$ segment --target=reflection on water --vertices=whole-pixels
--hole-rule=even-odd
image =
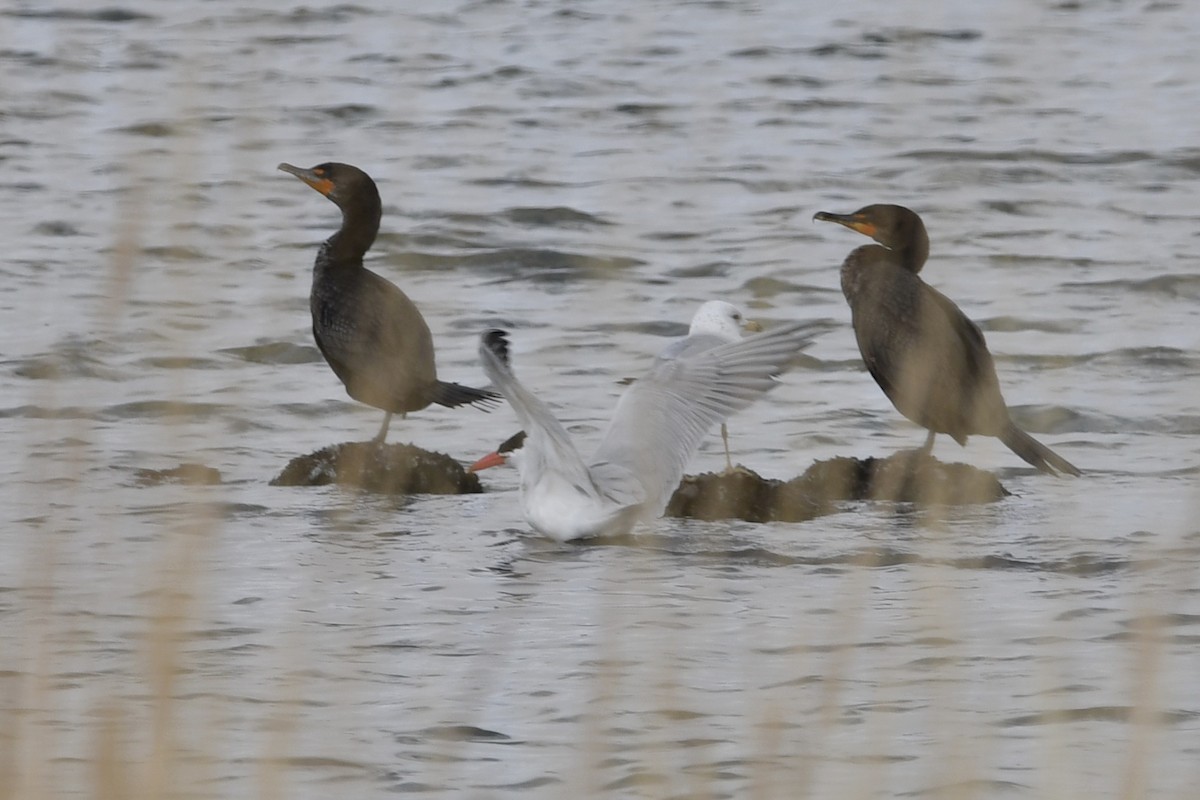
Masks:
[[[468,2],[417,13],[374,2],[320,8],[256,8],[227,0],[176,7],[61,3],[0,11],[3,290],[2,504],[7,522],[0,557],[0,783],[17,796],[239,795],[374,796],[400,791],[498,796],[1064,796],[1188,797],[1200,743],[1192,652],[1196,643],[1198,348],[1194,247],[1200,178],[1194,134],[1196,18],[1185,4],[1006,3],[877,7],[867,19],[832,4]],[[864,503],[804,525],[664,522],[656,531],[624,542],[565,547],[531,537],[519,513],[514,472],[492,471],[483,496],[396,498],[266,485],[290,457],[373,432],[378,413],[347,398],[313,346],[306,301],[314,248],[337,224],[331,208],[298,195],[274,164],[352,161],[375,176],[384,199],[383,231],[370,263],[418,302],[433,329],[444,379],[477,384],[476,335],[488,325],[513,328],[517,370],[582,441],[597,440],[620,389],[707,298],[727,297],[767,323],[800,317],[836,323],[777,391],[730,423],[740,460],[769,477],[791,478],[820,457],[882,455],[922,443],[861,368],[836,270],[852,243],[809,222],[814,210],[895,201],[920,210],[934,243],[924,275],[983,327],[1017,422],[1087,472],[1078,482],[1040,477],[992,439],[937,443],[936,455],[994,471],[1015,495],[999,504],[934,511]],[[472,461],[516,428],[507,408],[484,417],[429,409],[393,423],[393,437]],[[219,471],[222,483],[200,487],[138,478],[187,463]],[[719,470],[724,458],[715,435],[692,466]]]

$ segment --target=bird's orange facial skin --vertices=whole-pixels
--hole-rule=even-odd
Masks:
[[[327,196],[333,191],[334,185],[332,181],[326,178],[322,178],[317,180],[311,180],[304,178],[305,182],[321,194]]]
[[[502,465],[506,463],[506,457],[498,452],[493,452],[481,458],[468,468],[467,472],[477,472],[484,469]]]
[[[874,224],[865,220],[853,219],[844,223],[848,227],[873,239],[876,233],[876,228]]]

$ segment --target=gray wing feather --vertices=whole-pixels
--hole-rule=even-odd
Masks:
[[[815,336],[812,323],[790,323],[734,342],[723,342],[700,350],[672,345],[655,361],[647,375],[637,380],[621,397],[605,437],[594,456],[593,467],[609,464],[624,467],[643,480],[647,501],[646,512],[659,515],[684,474],[687,465],[712,427],[748,406],[776,384],[776,379]]]

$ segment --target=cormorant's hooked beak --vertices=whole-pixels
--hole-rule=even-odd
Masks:
[[[876,234],[876,225],[858,214],[838,214],[820,211],[813,216],[813,221],[828,221],[840,224],[874,239]]]
[[[334,183],[323,175],[324,170],[305,169],[286,163],[279,163],[277,168],[298,178],[323,195],[328,197],[334,189]]]

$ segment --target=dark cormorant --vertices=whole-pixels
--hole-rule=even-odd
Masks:
[[[852,323],[859,349],[868,370],[901,414],[930,431],[922,452],[929,455],[936,433],[946,433],[964,446],[969,435],[985,435],[997,437],[1024,460],[1043,472],[1081,475],[1078,469],[1014,425],[1001,393],[993,361],[981,330],[948,298],[925,283],[918,275],[929,255],[929,241],[924,224],[916,213],[900,205],[869,205],[851,214],[817,213],[813,219],[835,222],[867,236],[880,244],[862,246],[849,253],[841,268],[841,287],[852,311]]]
[[[317,346],[352,398],[385,411],[382,427],[373,442],[383,443],[392,415],[420,410],[435,402],[449,408],[471,403],[485,408],[499,399],[495,393],[441,381],[437,377],[431,332],[416,306],[398,287],[363,266],[363,257],[376,239],[381,217],[381,200],[375,183],[364,171],[344,163],[324,163],[307,170],[284,163],[277,168],[294,175],[339,206],[343,216],[341,228],[321,245],[314,266],[310,303],[314,336]]]

